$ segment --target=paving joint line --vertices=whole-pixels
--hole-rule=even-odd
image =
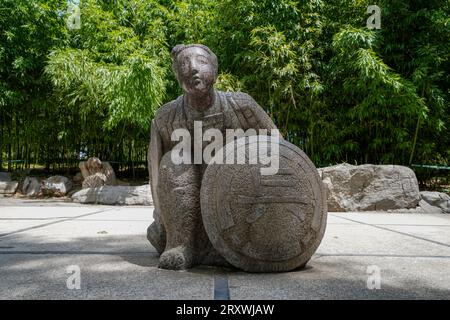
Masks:
[[[324,257],[370,257],[391,258],[422,258],[427,259],[425,258],[436,259],[450,259],[450,256],[440,256],[436,255],[432,256],[414,255],[407,255],[385,254],[352,254],[346,253],[338,254],[329,254],[321,253],[314,257],[313,255],[312,259],[316,260],[321,258]]]
[[[24,254],[29,255],[145,255],[158,256],[158,252],[146,251],[123,252],[117,251],[110,252],[106,251],[60,251],[56,250],[54,251],[0,251],[0,255],[20,255]]]
[[[42,228],[47,226],[65,222],[68,221],[75,220],[82,217],[93,215],[113,210],[115,209],[113,208],[109,209],[106,209],[76,216],[69,218],[62,219],[39,225],[27,228],[17,230],[12,232],[0,234],[0,238],[1,238],[23,232],[36,229]]]
[[[49,221],[54,220],[67,219],[71,217],[56,217],[54,218],[0,218],[0,221]],[[90,221],[99,222],[149,222],[149,220],[148,219],[144,220],[128,219],[77,219],[77,221],[90,222]]]
[[[214,300],[230,300],[229,283],[228,279],[228,275],[224,273],[215,273],[214,276]]]
[[[418,224],[375,224],[378,226],[393,226],[412,227],[449,227],[450,229],[450,225],[426,225]],[[329,222],[328,225],[331,225],[348,226],[352,224],[348,223],[337,223]]]
[[[328,214],[334,217],[339,218],[357,223],[369,226],[383,230],[388,231],[420,240],[424,241],[443,246],[450,248],[450,245],[445,243],[417,236],[407,233],[395,230],[394,230],[374,224],[367,223],[359,221],[344,217],[339,216],[332,214]]]

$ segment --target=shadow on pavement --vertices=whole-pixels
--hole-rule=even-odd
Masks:
[[[158,270],[158,255],[147,241],[144,235],[99,235],[95,237],[68,238],[64,240],[47,236],[32,236],[25,234],[17,234],[0,239],[0,281],[2,285],[0,299],[213,299],[215,273],[222,273],[227,277],[231,299],[241,300],[252,299],[285,299],[289,300],[306,299],[448,299],[450,295],[448,272],[442,270],[432,278],[430,272],[449,265],[449,259],[409,259],[390,257],[372,257],[314,256],[305,269],[282,273],[251,274],[232,269],[201,266],[185,271]],[[381,271],[381,289],[367,289],[368,276],[366,267],[371,265],[378,265]],[[81,290],[68,290],[67,283],[72,274],[68,271],[68,266],[79,266],[81,281]]]

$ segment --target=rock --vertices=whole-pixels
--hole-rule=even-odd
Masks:
[[[71,181],[66,177],[62,176],[53,176],[43,181],[42,192],[44,195],[55,196],[63,196],[67,194],[67,192],[71,190],[73,185]]]
[[[0,194],[14,194],[16,191],[18,187],[19,183],[16,181],[0,181]]]
[[[421,198],[417,179],[413,171],[407,167],[395,165],[373,165],[369,164],[357,166],[346,164],[342,164],[334,166],[318,169],[327,190],[327,194],[328,210],[337,212],[354,211],[365,211],[388,210],[416,208]]]
[[[90,188],[95,188],[99,187],[104,186],[107,179],[105,175],[102,173],[98,172],[94,174],[87,177],[83,180],[82,187],[83,189]]]
[[[441,214],[444,212],[438,207],[436,207],[431,205],[427,202],[424,200],[419,201],[418,212],[422,213],[431,214]]]
[[[0,182],[12,182],[11,177],[9,172],[0,172]]]
[[[23,183],[22,190],[23,195],[30,196],[30,197],[37,196],[41,190],[41,184],[39,180],[37,178],[33,177],[26,177]]]
[[[79,191],[72,195],[73,202],[84,203],[90,203],[110,205],[152,205],[153,202],[149,185],[145,185],[141,186],[104,186],[96,188],[87,188]]]
[[[19,183],[16,181],[12,181],[11,176],[9,172],[0,172],[0,194],[11,195],[15,193],[18,187]]]
[[[424,201],[431,206],[432,206],[439,209],[444,213],[450,213],[450,196],[444,193],[438,192],[424,191],[420,192],[420,193],[423,200]]]
[[[113,169],[111,165],[107,162],[103,162],[99,159],[95,157],[91,157],[86,161],[78,163],[84,180],[83,183],[83,188],[88,188],[99,187],[105,185],[117,185],[116,177]],[[86,182],[87,178],[97,175],[97,177],[92,178]]]
[[[90,173],[86,167],[85,163],[87,162],[85,161],[83,161],[79,163],[79,167],[81,171],[82,177],[84,179],[86,179],[90,174]]]
[[[102,162],[103,169],[102,172],[106,176],[106,180],[105,185],[115,185],[117,184],[116,179],[116,177],[113,169],[109,162]]]

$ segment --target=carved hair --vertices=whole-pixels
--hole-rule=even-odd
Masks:
[[[216,80],[218,75],[218,61],[217,57],[207,46],[200,44],[188,44],[190,45],[179,44],[174,47],[171,52],[172,59],[173,61],[172,65],[172,69],[176,76],[178,80],[178,55],[184,50],[188,48],[195,47],[201,48],[203,50],[208,53],[209,57],[209,59],[213,67],[214,73],[214,80]]]

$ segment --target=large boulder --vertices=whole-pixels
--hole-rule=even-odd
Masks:
[[[439,192],[423,191],[424,192],[420,192],[422,199],[429,205],[437,209],[439,209],[444,213],[450,213],[450,196],[444,193]]]
[[[64,196],[72,189],[73,185],[71,181],[66,177],[62,176],[53,176],[43,181],[42,190],[42,194],[48,196]]]
[[[19,183],[16,181],[0,181],[0,194],[11,195],[15,193],[18,187]]]
[[[0,195],[10,195],[15,193],[17,189],[18,185],[18,181],[11,181],[11,177],[10,173],[6,172],[0,172]]]
[[[82,183],[82,187],[83,189],[90,188],[95,188],[100,187],[106,185],[107,178],[106,177],[103,173],[98,172],[85,178]]]
[[[438,214],[442,214],[443,212],[440,208],[429,204],[429,203],[422,199],[419,203],[419,205],[418,207],[415,211],[415,213]]]
[[[153,202],[149,185],[144,185],[142,186],[104,186],[96,188],[87,188],[79,191],[72,195],[72,201],[80,203],[89,203],[111,205],[152,205]]]
[[[99,158],[93,157],[85,161],[79,163],[79,167],[81,171],[83,177],[82,188],[94,188],[106,185],[110,185],[112,186],[117,185],[116,177],[113,169],[111,165],[107,162],[102,162]]]
[[[388,210],[416,208],[421,200],[417,178],[412,170],[404,166],[392,165],[374,165],[368,164],[357,166],[346,164],[341,164],[335,166],[318,169],[327,190],[327,194],[328,210],[337,212],[354,211],[365,211]]]
[[[41,190],[41,184],[39,180],[35,177],[26,177],[23,183],[22,187],[22,191],[23,195],[32,197],[37,196],[38,196]]]

